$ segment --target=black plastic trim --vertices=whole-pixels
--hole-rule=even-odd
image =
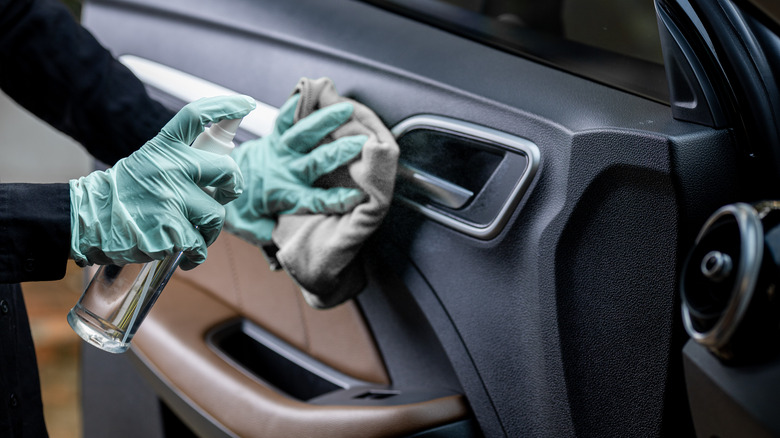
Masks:
[[[696,432],[699,437],[774,437],[780,435],[780,418],[777,414],[777,407],[780,403],[780,361],[757,365],[735,367],[724,364],[704,347],[690,340],[683,351],[686,380]]]
[[[716,91],[707,74],[708,70],[700,58],[700,54],[706,56],[707,48],[695,34],[695,30],[684,32],[681,28],[685,28],[685,24],[679,23],[679,14],[674,14],[665,3],[656,0],[656,7],[663,52],[665,61],[667,78],[670,89],[670,100],[673,114],[676,119],[697,123],[716,128],[721,128],[727,126],[727,120],[723,111]]]
[[[482,435],[477,426],[473,420],[464,420],[461,421],[445,425],[425,431],[420,432],[410,436],[407,438],[472,438],[481,437]]]
[[[714,87],[729,126],[735,129],[742,158],[749,168],[746,172],[750,177],[757,180],[754,185],[756,192],[768,191],[756,196],[774,198],[778,191],[768,184],[780,177],[780,126],[776,122],[780,113],[780,89],[775,78],[780,61],[779,39],[762,24],[745,13],[732,0],[657,0],[658,4],[678,23],[685,21],[687,29],[684,36],[689,43],[697,40],[706,42],[695,47],[699,60],[703,62],[707,78],[704,85],[704,92],[708,80]]]

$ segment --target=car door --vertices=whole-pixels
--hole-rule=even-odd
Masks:
[[[772,196],[778,171],[775,121],[776,87],[752,94],[742,91],[758,77],[773,85],[775,63],[737,77],[731,69],[737,59],[720,51],[717,41],[728,39],[727,27],[702,13],[708,2],[677,0],[650,2],[565,0],[547,3],[502,1],[268,0],[94,0],[85,5],[83,23],[149,86],[150,93],[173,109],[201,96],[237,91],[255,97],[260,107],[243,123],[239,141],[267,134],[278,109],[301,77],[330,77],[340,92],[371,107],[396,136],[401,152],[396,198],[382,227],[364,245],[360,259],[369,281],[357,298],[328,311],[310,309],[287,274],[272,270],[260,250],[225,232],[211,248],[206,264],[173,279],[136,336],[132,352],[115,357],[87,347],[83,349],[84,436],[681,436],[694,434],[684,377],[682,348],[687,338],[680,316],[679,272],[699,229],[713,210],[731,202]],[[774,39],[771,17],[760,4],[711,2],[764,32],[766,52]]]

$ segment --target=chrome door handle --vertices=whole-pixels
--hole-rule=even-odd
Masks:
[[[539,148],[531,141],[514,135],[464,121],[436,115],[417,115],[404,120],[391,129],[401,148],[401,158],[396,199],[432,220],[479,239],[492,239],[499,234],[529,188],[537,172],[540,161]]]
[[[450,182],[417,169],[405,163],[399,163],[398,174],[399,186],[406,190],[425,197],[431,201],[453,209],[459,209],[468,203],[472,198],[474,194],[473,192]]]

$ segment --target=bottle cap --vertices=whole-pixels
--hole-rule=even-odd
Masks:
[[[227,119],[214,123],[198,136],[192,144],[193,148],[223,155],[227,155],[234,149],[235,145],[232,141],[242,120],[243,119]]]

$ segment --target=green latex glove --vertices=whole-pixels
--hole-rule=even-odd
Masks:
[[[365,199],[363,191],[351,188],[315,188],[311,186],[318,178],[349,162],[358,156],[368,137],[363,135],[346,137],[316,147],[321,140],[349,119],[355,108],[348,102],[339,103],[319,110],[294,124],[294,114],[300,95],[294,95],[283,105],[277,118],[273,132],[266,137],[246,142],[236,149],[232,154],[246,179],[246,191],[241,197],[227,206],[226,228],[244,239],[257,245],[269,243],[277,214],[300,214],[305,213],[342,214],[348,212]]]
[[[198,100],[187,105],[164,126],[160,133],[131,155],[121,160],[108,171],[97,171],[79,179],[70,181],[71,211],[71,256],[79,265],[140,263],[163,258],[184,250],[182,269],[190,269],[205,261],[208,246],[216,239],[224,222],[224,204],[238,197],[242,191],[243,179],[237,164],[229,157],[195,149],[189,146],[209,122],[243,117],[255,107],[254,100],[246,96],[226,96]],[[204,192],[201,187],[215,187],[214,198]]]

